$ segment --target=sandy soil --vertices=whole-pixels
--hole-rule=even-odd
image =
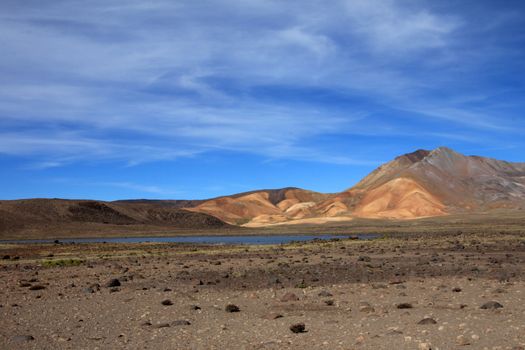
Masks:
[[[523,349],[525,345],[525,237],[518,235],[481,235],[446,235],[358,241],[349,240],[267,247],[224,247],[163,244],[120,244],[0,246],[0,298],[0,349],[502,349]],[[305,332],[293,333],[289,327],[304,322]],[[225,311],[228,304],[237,305],[239,312]],[[113,279],[118,279],[114,286],[107,284]]]

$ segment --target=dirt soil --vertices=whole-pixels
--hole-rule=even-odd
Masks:
[[[525,349],[525,234],[445,234],[421,236],[399,236],[369,241],[345,240],[271,246],[212,246],[169,244],[94,244],[0,245],[0,349],[398,349]]]

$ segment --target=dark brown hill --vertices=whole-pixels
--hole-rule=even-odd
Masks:
[[[32,232],[41,230],[48,232],[69,230],[73,236],[76,230],[84,230],[89,227],[93,227],[93,235],[103,235],[106,230],[112,230],[119,226],[121,231],[127,229],[133,230],[139,227],[144,229],[146,235],[150,229],[197,230],[204,230],[228,228],[229,225],[217,218],[209,215],[152,203],[117,203],[87,200],[37,199],[27,199],[23,200],[0,201],[0,236],[12,236],[25,231]]]

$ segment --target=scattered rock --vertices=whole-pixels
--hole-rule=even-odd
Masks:
[[[502,306],[499,302],[494,301],[491,301],[487,302],[480,307],[482,309],[488,309],[492,310],[496,309],[503,308],[503,304]]]
[[[108,288],[116,287],[121,286],[121,284],[119,280],[115,278],[107,282],[105,286]]]
[[[418,323],[418,325],[430,325],[437,324],[437,322],[432,318],[425,318],[421,320]]]
[[[158,328],[165,328],[170,327],[170,324],[168,323],[161,323],[157,324],[153,327]]]
[[[286,293],[281,299],[281,302],[283,302],[298,301],[299,299],[299,298],[296,294],[289,292],[290,293]]]
[[[35,291],[40,290],[46,289],[46,287],[42,285],[34,285],[30,287],[29,286],[29,290]]]
[[[191,325],[191,323],[187,320],[177,320],[171,323],[172,326],[180,326]]]
[[[171,300],[168,299],[164,300],[160,303],[165,306],[169,306],[173,305],[173,302]]]
[[[263,318],[265,319],[272,320],[284,317],[282,314],[276,313],[272,313],[265,315]]]
[[[399,330],[395,329],[392,329],[390,330],[385,334],[391,336],[397,335],[399,335],[403,334],[403,332]]]
[[[463,290],[461,288],[457,287],[456,287],[451,290],[454,292],[460,292]]]
[[[370,313],[374,313],[375,311],[375,310],[370,304],[366,303],[361,303],[361,307],[360,305],[359,310],[361,312]]]
[[[368,256],[359,256],[358,259],[358,261],[367,262],[371,262],[371,258]]]
[[[305,324],[303,323],[298,323],[290,326],[290,330],[294,333],[304,333],[305,331]]]
[[[18,335],[16,336],[15,336],[11,339],[15,342],[26,342],[35,340],[33,336],[31,335]]]
[[[459,335],[456,339],[456,343],[461,346],[463,346],[470,345],[470,343],[466,337],[462,335]]]
[[[323,297],[331,297],[334,295],[329,292],[324,290],[322,291],[319,293],[318,292],[318,296]]]
[[[190,308],[192,310],[201,310],[201,307],[197,305],[191,305]]]
[[[396,305],[396,307],[399,309],[409,309],[413,308],[413,305],[409,303],[401,303]]]
[[[232,313],[235,312],[240,312],[240,308],[237,306],[233,304],[229,304],[225,307],[225,311],[228,312]]]

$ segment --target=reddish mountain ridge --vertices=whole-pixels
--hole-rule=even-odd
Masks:
[[[269,201],[269,191],[258,191],[203,202],[189,210],[210,214],[230,223],[253,227],[278,224],[319,223],[334,221],[351,220],[356,217],[369,218],[409,219],[438,216],[467,211],[479,211],[500,208],[525,208],[525,163],[514,163],[475,156],[465,156],[445,147],[440,147],[432,151],[420,150],[400,156],[376,169],[353,187],[340,193],[332,194],[323,194],[294,188],[281,190],[279,200]]]

